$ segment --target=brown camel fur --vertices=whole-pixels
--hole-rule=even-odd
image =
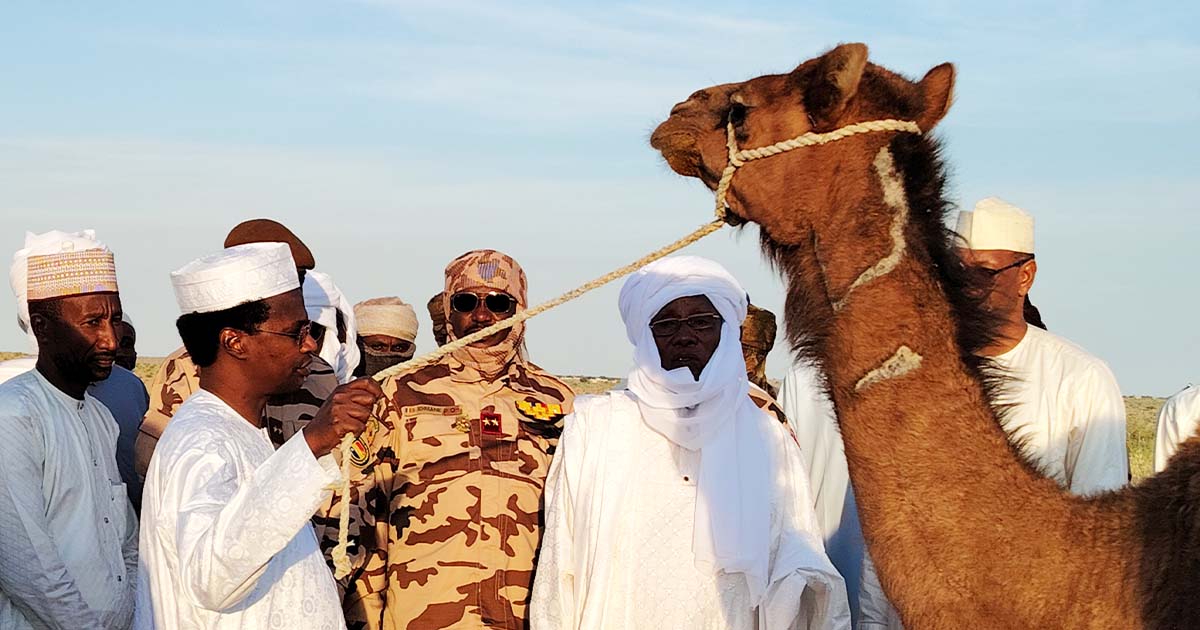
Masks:
[[[1200,628],[1200,518],[1200,441],[1186,444],[1167,471],[1137,486],[1087,499],[1069,495],[1036,471],[1006,439],[990,401],[997,380],[973,353],[987,343],[993,326],[967,289],[973,280],[953,255],[938,143],[927,134],[950,107],[955,69],[944,63],[915,83],[868,61],[865,45],[849,43],[800,65],[793,72],[703,89],[677,105],[650,139],[675,171],[714,187],[727,161],[726,122],[733,122],[740,148],[758,148],[811,131],[826,132],[856,122],[892,118],[917,122],[925,133],[874,132],[749,163],[735,175],[727,200],[733,217],[759,223],[763,247],[788,281],[787,334],[797,352],[821,363],[838,417],[865,535],[885,588],[909,630],[976,628]],[[876,267],[880,261],[899,252],[897,265]]]

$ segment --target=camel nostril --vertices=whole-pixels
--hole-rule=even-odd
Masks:
[[[687,106],[690,101],[691,100],[687,101],[681,102],[675,105],[670,112],[670,115],[673,116],[681,112]]]

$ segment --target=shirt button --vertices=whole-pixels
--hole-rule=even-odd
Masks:
[[[108,524],[110,521],[109,522],[109,518],[106,517],[102,520],[104,520],[104,523]]]
[[[684,476],[683,479],[685,482],[689,481],[689,477],[688,476]]]

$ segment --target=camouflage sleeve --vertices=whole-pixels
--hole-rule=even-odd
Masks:
[[[135,442],[135,471],[140,479],[144,479],[157,442],[169,421],[178,408],[198,387],[195,367],[185,353],[177,352],[165,360],[156,373],[148,389],[149,399],[149,408],[139,428],[139,433]]]
[[[391,497],[393,493],[393,480],[397,471],[394,442],[402,437],[402,431],[394,431],[400,418],[386,389],[370,423],[377,425],[365,430],[363,436],[367,460],[364,466],[356,468],[351,480],[349,543],[351,573],[339,586],[344,588],[343,604],[348,630],[382,630],[388,582],[388,553]],[[336,511],[322,544],[331,550],[337,539],[337,515]]]

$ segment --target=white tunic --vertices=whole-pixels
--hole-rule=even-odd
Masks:
[[[1154,472],[1162,471],[1182,443],[1192,437],[1200,421],[1200,386],[1191,385],[1168,399],[1160,410],[1157,422],[1157,431],[1154,455]]]
[[[335,583],[321,553],[309,520],[326,496],[326,487],[340,478],[332,456],[315,459],[300,431],[276,452],[263,429],[255,428],[213,393],[202,390],[192,395],[179,409],[161,437],[149,467],[143,497],[142,548],[135,627],[142,629],[274,629],[339,630],[345,627]]]
[[[999,397],[998,402],[1015,405],[1004,421],[1004,428],[1018,440],[1025,440],[1031,456],[1049,477],[1074,494],[1087,495],[1121,487],[1129,482],[1125,408],[1115,377],[1105,363],[1069,341],[1034,326],[1028,326],[1024,338],[1011,350],[994,358],[998,365],[1008,370],[1015,380],[1009,393]]]
[[[852,617],[857,618],[859,614],[859,588],[864,546],[853,490],[850,482],[844,447],[832,403],[822,389],[819,370],[805,363],[798,363],[786,376],[780,390],[779,402],[795,434],[803,454],[817,522],[830,560],[845,580]]]
[[[1069,341],[1034,326],[1028,326],[1026,334],[1014,348],[994,358],[995,363],[1006,370],[1011,378],[1007,391],[998,396],[997,403],[1013,405],[1002,424],[1016,440],[1023,440],[1034,463],[1066,490],[1081,496],[1119,488],[1129,482],[1125,408],[1115,377],[1105,363]],[[902,629],[897,613],[886,598],[869,557],[864,559],[860,630],[879,628]]]
[[[546,485],[546,522],[530,607],[531,628],[537,630],[621,628],[655,630],[686,628],[690,630],[848,628],[850,620],[842,581],[824,555],[798,448],[786,430],[765,413],[760,417],[779,438],[772,441],[771,538],[768,585],[763,606],[752,607],[746,581],[741,574],[710,573],[697,568],[692,548],[696,498],[697,453],[677,447],[645,424],[634,400],[624,391],[575,399],[575,413],[568,417]]]
[[[35,368],[37,357],[21,357],[0,362],[0,383],[3,383],[18,375],[22,374]]]
[[[15,630],[50,628],[128,628],[132,620],[137,554],[137,522],[114,460],[118,427],[109,410],[87,393],[81,401],[62,392],[34,370],[15,376],[0,387],[0,520],[0,629]]]

